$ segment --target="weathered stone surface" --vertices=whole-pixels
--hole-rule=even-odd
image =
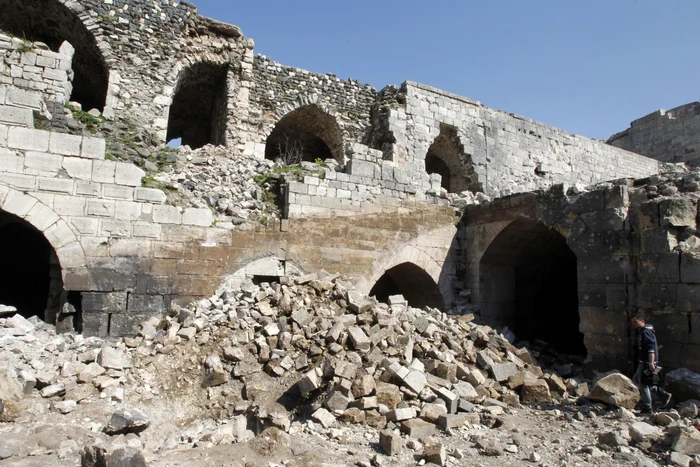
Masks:
[[[542,403],[551,402],[551,395],[549,387],[545,381],[541,379],[539,379],[532,381],[528,381],[521,386],[521,402],[526,404],[529,403]]]
[[[217,355],[209,355],[204,362],[204,385],[209,387],[224,384],[228,381],[229,377],[228,373],[226,372],[220,359]]]
[[[391,430],[382,430],[379,435],[379,445],[384,451],[387,455],[392,456],[400,454],[403,448],[403,441],[400,436],[396,434]]]
[[[668,372],[665,376],[665,387],[673,396],[676,401],[682,401],[690,399],[700,400],[700,374],[696,373],[685,368],[679,368]]]
[[[637,422],[629,425],[629,435],[634,441],[638,443],[649,442],[653,442],[662,436],[663,432],[660,428],[654,426],[643,422]]]
[[[144,413],[137,409],[119,408],[113,414],[105,430],[108,434],[113,435],[125,433],[138,433],[146,429],[150,424],[150,420]]]
[[[434,424],[425,421],[421,419],[412,419],[401,422],[401,430],[409,436],[413,438],[419,439],[424,438],[430,436],[435,433],[436,428]]]
[[[623,407],[630,409],[634,408],[640,399],[639,391],[634,383],[627,377],[620,373],[612,373],[602,377],[596,381],[588,397],[593,400],[598,400],[614,406]]]

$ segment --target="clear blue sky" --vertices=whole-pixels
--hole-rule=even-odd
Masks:
[[[407,0],[292,0],[193,0],[200,14],[240,26],[245,36],[255,39],[255,51],[281,63],[321,73],[331,72],[342,78],[353,78],[378,88],[408,80],[424,83],[477,100],[490,107],[515,113],[585,136],[602,139],[626,128],[631,121],[660,108],[668,109],[700,99],[700,0],[435,0],[429,1]]]

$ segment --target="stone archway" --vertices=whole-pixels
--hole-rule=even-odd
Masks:
[[[406,245],[396,253],[392,253],[374,262],[372,270],[374,271],[366,280],[362,280],[356,285],[359,291],[366,294],[379,293],[382,297],[398,293],[402,294],[412,306],[421,307],[427,305],[443,310],[454,302],[452,286],[443,274],[443,266],[424,251],[413,245]],[[413,303],[409,300],[409,296],[413,297]],[[416,287],[416,291],[411,290],[410,287]]]
[[[62,279],[65,284],[68,275],[75,271],[85,271],[87,263],[83,249],[76,234],[64,220],[50,208],[36,198],[32,196],[0,184],[0,210],[24,220],[44,236],[55,252],[61,269]]]
[[[167,133],[166,138],[167,142],[180,138],[182,145],[187,145],[193,148],[199,148],[207,144],[226,145],[228,79],[229,63],[205,62],[194,63],[182,71],[176,86],[172,103],[169,110]]]
[[[74,76],[72,81],[73,89],[70,99],[79,102],[85,111],[94,108],[104,110],[108,90],[109,76],[108,66],[102,51],[108,47],[105,41],[98,41],[93,32],[84,25],[82,15],[72,10],[73,2],[65,2],[57,0],[0,0],[0,10],[3,14],[0,18],[0,29],[27,40],[44,42],[52,51],[58,51],[63,41],[67,41],[76,49],[72,65]]]
[[[404,262],[387,270],[375,283],[369,293],[370,296],[375,296],[379,302],[388,303],[388,296],[402,294],[410,306],[420,308],[427,306],[441,310],[445,310],[445,304],[437,284],[428,273],[415,264],[408,262]]]
[[[441,178],[441,185],[448,193],[459,193],[463,191],[479,192],[483,191],[483,186],[474,170],[473,164],[470,155],[465,153],[464,148],[460,141],[456,127],[440,123],[440,132],[429,148],[425,160],[425,169],[428,174],[439,174]]]
[[[545,340],[560,353],[586,356],[583,334],[579,330],[577,260],[561,234],[539,222],[519,217],[507,225],[492,240],[481,258],[479,265],[479,292],[483,320],[496,326],[509,326],[520,340]]]
[[[276,124],[266,141],[265,152],[265,158],[271,160],[279,159],[286,164],[291,164],[303,161],[313,162],[318,159],[334,158],[339,164],[344,164],[344,160],[342,132],[336,118],[316,104],[307,104],[290,111],[283,116]]]

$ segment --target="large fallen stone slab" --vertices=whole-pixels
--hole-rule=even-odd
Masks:
[[[685,368],[678,368],[678,369],[668,372],[665,377],[665,389],[671,393],[675,401],[679,402],[691,399],[696,399],[700,400],[700,374],[691,371]]]
[[[138,433],[146,429],[151,424],[149,419],[144,413],[136,409],[118,408],[112,416],[109,423],[105,429],[105,432],[111,435],[130,433]]]
[[[619,372],[612,372],[602,377],[596,381],[588,397],[589,399],[599,401],[619,407],[630,409],[634,408],[640,399],[640,394],[638,389],[632,380]]]

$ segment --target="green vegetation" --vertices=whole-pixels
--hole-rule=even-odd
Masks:
[[[147,175],[141,178],[141,184],[143,187],[152,188],[158,189],[167,193],[177,191],[176,189],[169,186],[162,182],[161,182],[150,175]]]
[[[22,44],[15,50],[18,52],[23,54],[24,53],[30,52],[33,50],[32,47],[26,44]]]
[[[93,131],[106,120],[103,116],[96,117],[83,110],[78,110],[68,103],[66,103],[65,106],[68,110],[70,110],[74,118],[79,121],[86,126],[88,130]]]
[[[262,225],[266,225],[267,224],[269,220],[267,216],[265,215],[263,215],[259,217],[259,221]]]

